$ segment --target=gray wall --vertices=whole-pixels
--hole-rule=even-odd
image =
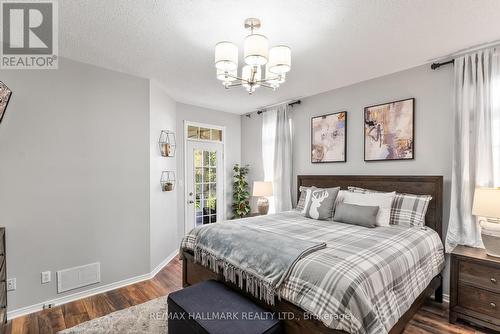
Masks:
[[[231,218],[232,188],[232,169],[235,163],[240,163],[241,157],[241,124],[239,115],[219,111],[180,103],[177,103],[177,134],[178,138],[177,155],[178,194],[179,232],[179,239],[184,233],[184,205],[185,201],[184,162],[184,121],[190,121],[226,127],[225,150],[225,169],[226,173],[225,196],[226,207],[225,210],[225,218]]]
[[[177,157],[162,157],[159,151],[158,142],[161,130],[165,130],[176,131],[176,102],[168,96],[157,83],[152,81],[150,85],[150,186],[150,224],[151,270],[154,269],[179,248],[177,213],[177,195],[176,191],[166,192],[161,191],[160,183],[161,171],[176,171],[176,161]]]
[[[61,296],[56,294],[55,270],[100,261],[102,285],[150,272],[149,252],[149,82],[144,79],[60,58],[59,70],[13,70],[0,72],[1,79],[13,90],[12,98],[0,128],[0,225],[7,228],[7,245],[8,277],[17,277],[17,290],[8,294],[10,310]],[[51,269],[53,276],[52,283],[40,285],[40,272]]]
[[[298,174],[342,174],[409,175],[443,175],[445,180],[444,197],[444,232],[446,229],[449,215],[450,185],[452,162],[452,72],[448,66],[437,71],[432,71],[428,65],[418,67],[302,99],[302,104],[294,108],[292,113],[294,134],[293,143],[293,160],[294,182]],[[409,97],[416,97],[415,122],[415,160],[384,162],[363,162],[363,107]],[[345,110],[348,112],[347,145],[347,163],[311,164],[310,159],[310,122],[312,116]],[[242,164],[248,163],[252,165],[251,180],[263,180],[261,152],[261,117],[252,113],[251,118],[242,116]],[[446,284],[445,291],[449,291]]]

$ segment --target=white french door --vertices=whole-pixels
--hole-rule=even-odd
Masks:
[[[224,169],[223,154],[223,144],[215,142],[208,142],[188,140],[186,146],[186,215],[186,231],[200,225],[218,222],[223,219],[223,176]]]

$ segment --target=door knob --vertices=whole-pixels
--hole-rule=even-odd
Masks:
[[[188,203],[188,204],[192,204],[195,202],[193,200],[189,200]]]
[[[496,282],[498,281],[494,278],[490,278],[490,281],[494,284],[498,283]]]
[[[193,196],[193,192],[189,192],[189,196]]]

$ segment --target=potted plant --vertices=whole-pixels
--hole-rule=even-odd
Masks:
[[[251,210],[249,201],[250,195],[248,184],[246,178],[249,171],[249,165],[241,166],[238,164],[236,164],[233,169],[234,174],[233,177],[233,200],[232,209],[234,218],[241,218],[249,214],[250,210]]]
[[[168,182],[164,183],[163,187],[163,191],[172,191],[173,189],[173,183],[171,182]]]

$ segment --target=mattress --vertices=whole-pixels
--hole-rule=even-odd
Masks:
[[[296,238],[314,241],[326,242],[326,248],[319,250],[304,257],[295,264],[288,277],[279,288],[280,297],[305,310],[309,316],[315,318],[330,328],[353,333],[387,333],[426,288],[434,277],[440,273],[444,266],[444,257],[443,246],[438,234],[430,228],[422,227],[405,227],[394,225],[387,227],[367,228],[360,226],[328,221],[323,221],[306,218],[295,210],[283,213],[240,219],[255,228]],[[196,242],[196,229],[188,233],[181,242],[181,248],[192,251]],[[223,223],[231,224],[231,220]]]

